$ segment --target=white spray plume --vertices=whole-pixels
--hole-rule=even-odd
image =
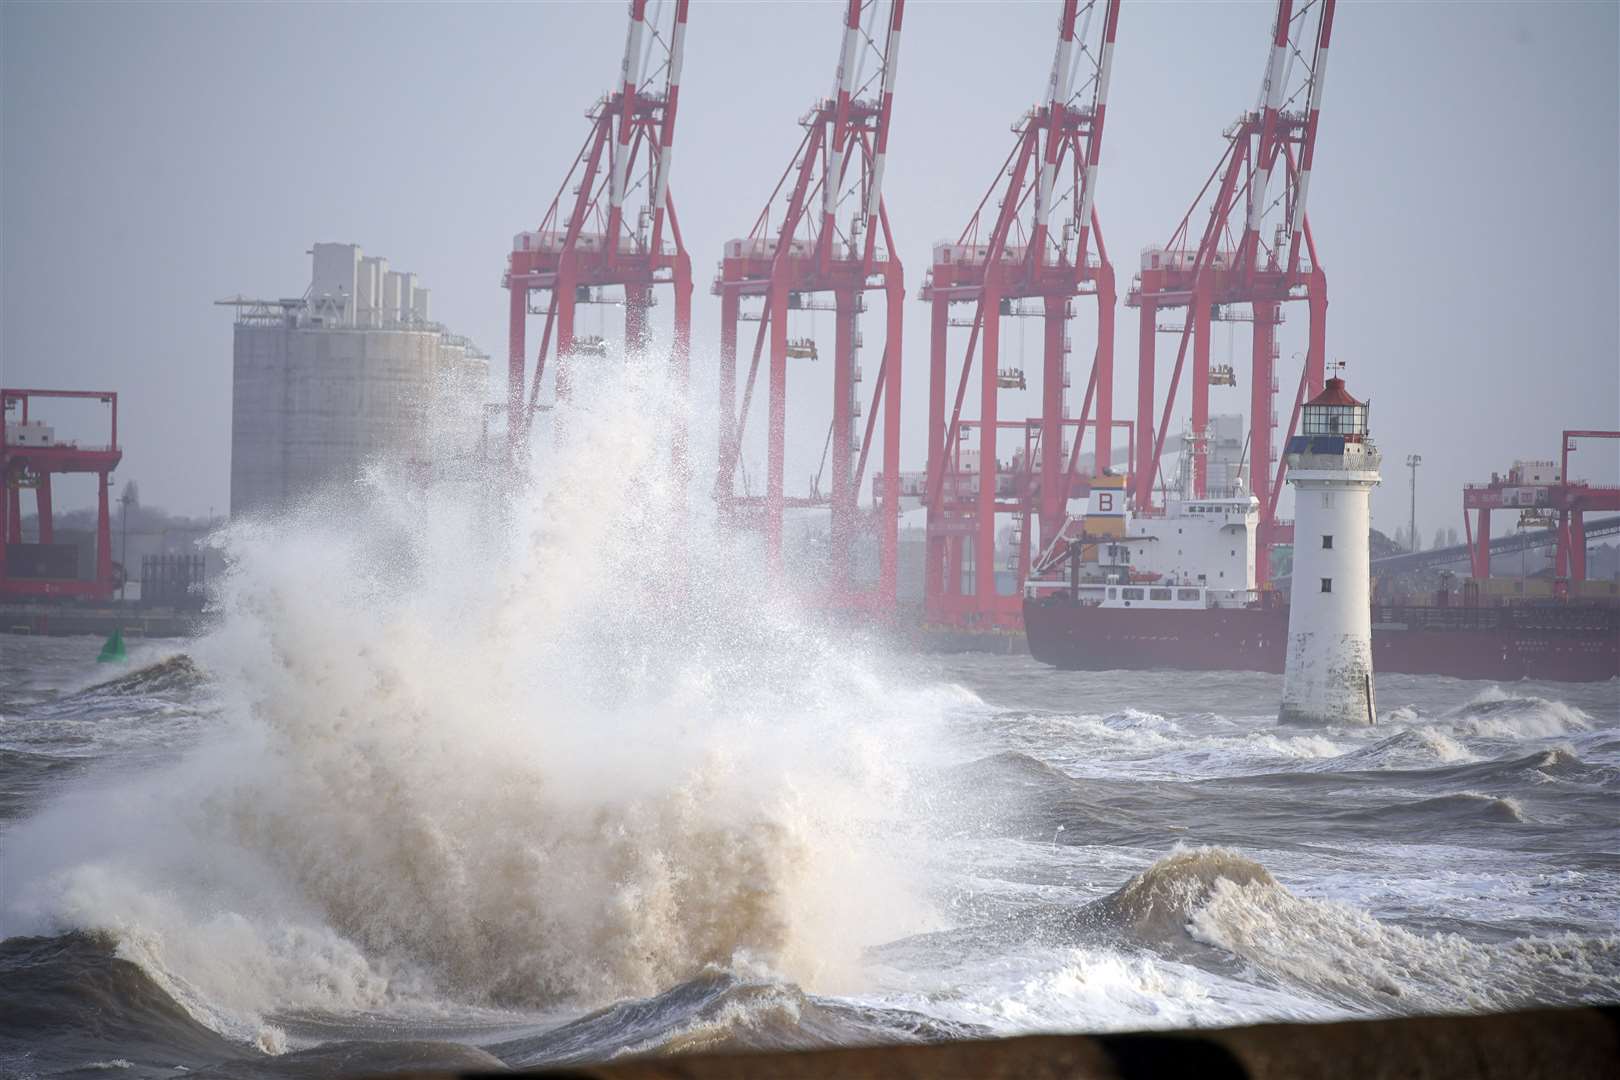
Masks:
[[[912,748],[926,742],[942,703],[907,687],[762,586],[762,576],[718,534],[705,508],[703,468],[689,486],[671,467],[662,419],[681,406],[653,357],[605,364],[537,437],[532,483],[515,491],[478,469],[432,483],[380,465],[361,487],[329,492],[275,519],[234,523],[220,538],[231,565],[218,590],[219,626],[195,651],[225,703],[226,728],[160,771],[87,784],[18,829],[8,843],[7,932],[76,926],[106,930],[200,1010],[250,1016],[288,1007],[365,1008],[408,1000],[527,1006],[585,1004],[658,991],[711,965],[761,961],[808,987],[850,986],[862,947],[924,925],[911,875],[923,861],[905,809]]]

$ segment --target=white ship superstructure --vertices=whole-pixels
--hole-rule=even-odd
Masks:
[[[1146,515],[1135,515],[1124,509],[1124,477],[1103,477],[1095,480],[1085,516],[1068,522],[1058,540],[1046,551],[1025,587],[1025,596],[1035,599],[1059,591],[1070,591],[1079,603],[1108,608],[1181,609],[1246,607],[1258,601],[1255,550],[1259,518],[1259,501],[1250,495],[1199,499],[1170,497],[1161,511]]]

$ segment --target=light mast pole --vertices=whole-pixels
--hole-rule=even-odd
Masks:
[[[129,574],[129,563],[127,555],[127,543],[128,509],[132,499],[129,485],[127,481],[119,500],[121,507],[121,527],[120,560],[122,571],[122,578],[119,588],[119,599],[122,603],[126,598],[127,583]]]
[[[1415,520],[1416,472],[1422,461],[1421,455],[1413,453],[1406,456],[1405,465],[1410,469],[1410,503],[1409,526],[1409,548],[1415,554],[1419,549],[1418,535],[1416,531]]]

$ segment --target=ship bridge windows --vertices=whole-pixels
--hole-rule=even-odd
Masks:
[[[1156,601],[1168,601],[1172,599],[1172,590],[1169,588],[1152,588],[1149,592],[1149,599]]]
[[[1122,598],[1127,601],[1135,600],[1139,601],[1144,598],[1144,590],[1139,587],[1127,587],[1122,590]]]
[[[1181,588],[1177,590],[1176,599],[1183,602],[1194,601],[1198,601],[1200,598],[1199,590],[1194,588]]]

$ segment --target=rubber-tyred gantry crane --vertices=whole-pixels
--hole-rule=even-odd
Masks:
[[[110,476],[123,456],[118,443],[118,396],[116,392],[0,388],[0,543],[5,544],[5,558],[0,561],[0,599],[73,598],[106,602],[118,588],[124,572],[112,559],[109,501]],[[93,578],[84,579],[79,575],[77,546],[58,542],[54,532],[52,476],[65,474],[92,474],[97,477],[96,560]],[[41,399],[94,401],[108,406],[108,442],[87,446],[57,437],[55,429],[40,418],[36,402]],[[25,544],[22,529],[22,495],[23,490],[32,490],[36,505],[37,541]]]
[[[566,399],[577,366],[607,353],[601,337],[576,337],[576,306],[582,303],[624,303],[626,349],[648,347],[648,317],[655,285],[671,285],[675,296],[670,360],[677,384],[684,388],[689,367],[691,271],[669,184],[689,0],[655,4],[651,21],[646,0],[632,0],[619,88],[590,108],[591,131],[537,230],[517,234],[503,283],[510,290],[508,435],[513,454],[526,443],[549,354],[555,349],[555,393]],[[528,315],[544,312],[545,321],[531,382],[527,381],[526,334]],[[672,446],[678,466],[685,467],[685,422],[673,416]],[[622,286],[623,298],[603,296],[602,286]],[[535,293],[545,298],[539,310],[529,307]]]
[[[1620,487],[1573,481],[1569,473],[1569,454],[1577,449],[1578,439],[1620,440],[1620,430],[1563,430],[1558,472],[1550,477],[1536,474],[1536,465],[1550,466],[1552,462],[1524,464],[1531,472],[1517,466],[1504,476],[1496,473],[1488,484],[1466,485],[1463,500],[1465,530],[1470,552],[1470,572],[1475,581],[1486,581],[1490,576],[1492,510],[1519,511],[1522,525],[1527,517],[1550,519],[1555,529],[1555,583],[1560,592],[1567,595],[1569,584],[1579,585],[1586,580],[1586,512],[1620,511]]]
[[[1284,302],[1305,301],[1309,314],[1308,349],[1286,436],[1294,435],[1302,403],[1322,389],[1327,287],[1306,211],[1335,6],[1334,0],[1278,0],[1258,105],[1228,128],[1226,151],[1166,245],[1147,249],[1125,304],[1140,311],[1136,468],[1132,491],[1137,513],[1151,512],[1169,422],[1191,344],[1192,374],[1190,497],[1207,497],[1211,323],[1215,320],[1253,321],[1248,458],[1249,487],[1261,504],[1256,570],[1261,582],[1269,580],[1269,547],[1290,535],[1275,519],[1286,467],[1273,456],[1276,332]],[[1185,307],[1187,315],[1180,328],[1176,360],[1160,416],[1155,424],[1155,346],[1158,310]],[[1189,228],[1207,196],[1210,209],[1203,234],[1195,240]],[[1229,311],[1234,304],[1248,304],[1250,313]]]
[[[826,507],[830,516],[826,601],[837,607],[887,613],[896,604],[903,276],[881,192],[901,40],[904,0],[849,0],[843,7],[843,32],[832,96],[817,103],[801,120],[804,136],[747,238],[728,241],[712,291],[721,297],[720,462],[716,491],[722,518],[734,526],[759,528],[773,573],[782,569],[784,515],[788,508]],[[823,469],[831,469],[829,494],[822,496],[818,481],[805,496],[788,496],[784,479],[789,360],[797,367],[819,355],[814,339],[789,337],[789,311],[829,308],[836,328],[833,368],[833,409]],[[865,292],[881,290],[886,298],[886,335],[862,435],[857,438],[862,370],[857,360]],[[763,494],[751,493],[739,474],[742,441],[762,363],[768,365],[767,455]],[[868,529],[878,534],[879,579],[875,588],[858,586],[853,577],[853,551],[858,533]],[[882,472],[871,513],[861,514],[859,494],[880,410],[882,414]],[[738,323],[749,318],[758,321],[740,404],[737,400]]]
[[[920,296],[932,305],[928,467],[924,497],[927,513],[925,600],[929,621],[964,626],[1017,625],[1021,620],[1019,595],[999,596],[995,580],[996,515],[1013,515],[1015,541],[1011,564],[1022,581],[1030,565],[1032,519],[1037,519],[1044,548],[1063,526],[1070,496],[1085,494],[1088,476],[1079,471],[1080,448],[1088,427],[1095,432],[1093,469],[1106,470],[1112,466],[1114,276],[1094,204],[1119,8],[1119,0],[1064,0],[1046,99],[1015,123],[1015,145],[959,239],[935,246],[933,264]],[[1032,419],[1002,420],[997,403],[1001,392],[1027,387],[1024,371],[1000,365],[1001,317],[1036,313],[1044,321],[1040,416]],[[1066,330],[1074,296],[1095,294],[1098,305],[1097,341],[1080,415],[1076,421],[1067,416],[1069,338]],[[948,335],[953,324],[970,328],[951,409],[946,413]],[[966,421],[961,416],[976,361],[979,373],[978,419]],[[997,438],[1006,430],[1017,434],[1019,444],[1011,461],[1001,462]],[[972,320],[951,320],[951,307],[973,304]],[[972,582],[964,587],[964,559],[971,551]],[[1025,312],[1023,300],[1039,300],[1039,312]],[[977,427],[977,449],[966,437]]]

